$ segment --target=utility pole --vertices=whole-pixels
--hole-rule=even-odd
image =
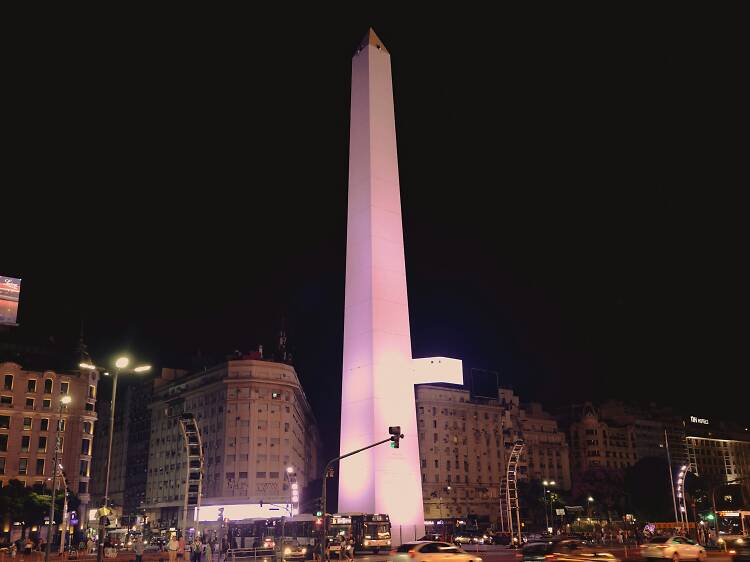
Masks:
[[[323,517],[321,544],[324,558],[327,558],[327,553],[325,547],[325,542],[327,535],[327,482],[329,470],[333,464],[343,459],[377,446],[387,442],[392,442],[392,448],[399,448],[399,440],[405,436],[400,433],[400,426],[391,426],[389,429],[390,437],[356,450],[329,460],[324,469],[323,474],[323,479],[321,501],[321,505]]]
[[[665,439],[665,445],[666,453],[668,464],[668,471],[670,483],[672,491],[673,507],[674,505],[675,522],[677,526],[680,526],[680,522],[678,518],[677,504],[674,486],[674,476],[672,473],[671,456],[669,450],[669,446],[668,439],[667,430],[666,427],[664,431]]]

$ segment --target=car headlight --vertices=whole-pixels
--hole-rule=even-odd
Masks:
[[[739,538],[736,540],[736,544],[741,545],[743,545],[745,541],[741,538]]]
[[[302,548],[301,552],[303,553],[301,554],[306,554],[307,550],[307,548]]]
[[[290,555],[291,553],[291,548],[288,547],[284,549],[284,555]]]

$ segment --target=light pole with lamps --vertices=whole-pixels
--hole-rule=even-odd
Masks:
[[[552,505],[551,492],[548,488],[556,485],[556,481],[546,481],[546,480],[542,482],[544,488],[545,510],[545,515],[547,531],[551,533],[552,531],[550,525],[550,518],[552,515]],[[548,499],[548,494],[550,494],[549,501],[549,511],[547,505]],[[551,519],[554,521],[554,518]]]
[[[59,414],[56,431],[56,438],[52,476],[52,495],[50,503],[50,509],[46,548],[45,551],[45,562],[49,562],[49,558],[51,550],[52,538],[52,526],[54,518],[55,506],[55,500],[57,489],[57,476],[61,466],[59,456],[60,452],[60,434],[63,416],[63,410],[72,400],[70,396],[66,394],[61,396],[59,400]]]
[[[121,356],[115,362],[115,366],[113,382],[112,397],[110,408],[109,435],[105,482],[104,505],[104,513],[106,513],[109,502],[109,492],[110,470],[111,457],[113,438],[113,432],[115,420],[116,395],[118,378],[120,373],[130,372],[126,370],[130,362],[129,357]],[[102,562],[104,551],[104,536],[106,515],[99,517],[99,542],[97,550],[97,562]],[[133,368],[132,372],[137,373],[144,373],[151,369],[150,365],[144,365]],[[92,364],[86,363],[80,363],[79,366],[84,369],[93,370],[104,370]],[[104,375],[108,374],[105,370]]]

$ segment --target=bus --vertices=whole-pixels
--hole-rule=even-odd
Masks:
[[[719,538],[729,542],[740,538],[746,539],[750,534],[750,511],[717,511],[717,525],[719,533]]]
[[[391,526],[388,514],[361,514],[351,514],[352,528],[352,534],[355,545],[355,550],[361,550],[372,551],[376,554],[383,550],[390,550],[391,546]]]

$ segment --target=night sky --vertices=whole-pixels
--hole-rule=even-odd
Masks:
[[[322,426],[328,454],[337,450],[344,294],[350,58],[371,24],[392,55],[413,348],[415,356],[444,355],[464,359],[464,366],[493,369],[526,400],[540,400],[550,407],[609,397],[674,405],[687,414],[747,420],[746,361],[748,302],[746,205],[740,203],[741,185],[746,185],[748,113],[745,61],[734,35],[698,18],[688,26],[645,15],[640,22],[609,14],[550,14],[494,19],[477,14],[415,19],[347,14],[318,23],[212,15],[186,22],[158,19],[126,30],[101,29],[50,35],[33,29],[12,50],[5,76],[5,170],[0,209],[5,227],[0,248],[0,274],[23,277],[18,337],[75,341],[82,320],[87,342],[98,363],[123,349],[158,366],[184,366],[199,352],[205,357],[272,345],[282,316],[286,318],[295,363]]]

